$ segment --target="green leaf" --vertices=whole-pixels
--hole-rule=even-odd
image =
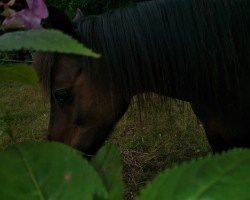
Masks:
[[[0,82],[3,81],[7,81],[12,80],[10,81],[15,81],[31,85],[37,87],[39,87],[37,74],[36,73],[34,69],[30,66],[26,64],[19,63],[17,64],[4,64],[0,65]]]
[[[86,47],[81,44],[71,37],[59,31],[55,30],[51,30],[41,29],[37,30],[33,29],[34,30],[21,31],[11,32],[3,34],[0,38],[0,51],[7,51],[25,49],[33,50],[48,51],[63,53],[70,53],[80,55],[90,56],[98,58],[100,55],[95,53]]]
[[[121,159],[119,151],[114,145],[110,144],[108,144],[98,151],[97,155],[93,158],[91,162],[94,167],[101,177],[107,190],[109,193],[109,200],[122,200],[123,198],[124,185],[123,184],[122,174]]]
[[[143,189],[141,190],[141,194],[135,199],[140,200],[162,200],[181,199],[179,200],[188,199],[192,200],[203,199],[229,200],[240,199],[250,199],[250,150],[235,149],[221,155],[209,156],[205,158],[183,164],[172,169],[168,170],[161,174],[150,183]]]
[[[16,145],[8,148],[0,153],[0,199],[12,200],[43,199],[77,200],[82,199],[86,200],[101,199],[107,199],[107,193],[101,180],[97,173],[87,161],[83,159],[80,153],[62,144],[45,142],[41,143],[35,142],[29,142]]]

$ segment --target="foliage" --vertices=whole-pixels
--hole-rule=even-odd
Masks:
[[[153,181],[146,186],[141,193],[137,200],[146,200],[169,199],[246,199],[250,198],[250,193],[249,189],[250,181],[250,150],[235,149],[221,155],[208,156],[208,157],[200,159],[196,161],[194,160],[176,167],[161,174]]]
[[[100,56],[84,46],[69,36],[59,31],[53,30],[47,30],[42,29],[38,30],[18,31],[6,33],[0,36],[0,51],[4,52],[5,51],[19,50],[24,49],[46,51],[51,51],[63,53],[71,53],[81,55],[90,56],[98,58]],[[0,81],[10,80],[17,81],[30,84],[38,87],[38,80],[34,71],[31,67],[25,64],[19,64],[21,63],[13,65],[8,65],[4,64],[0,65]]]
[[[123,194],[124,186],[122,178],[121,169],[121,158],[119,153],[115,147],[116,146],[110,145],[106,148],[104,148],[100,150],[98,154],[91,162],[93,166],[97,171],[102,178],[107,190],[109,193],[109,200],[122,200],[123,198]]]
[[[48,30],[41,29],[37,30],[19,31],[14,32],[6,33],[0,37],[0,51],[5,51],[18,50],[23,48],[32,50],[51,51],[63,53],[71,53],[75,54],[95,57],[99,57],[99,55],[93,52],[89,49],[85,47],[69,36],[59,31],[53,30]]]
[[[120,182],[121,178],[121,164],[119,154],[117,149],[110,145],[103,147],[98,153],[92,162],[88,162],[82,158],[79,152],[61,144],[44,142],[42,143],[30,142],[12,146],[0,153],[0,193],[2,199],[97,199],[122,199],[120,191],[122,191]],[[137,200],[172,199],[248,199],[250,196],[250,192],[248,187],[250,183],[250,150],[236,149],[220,155],[211,156],[186,163],[164,172],[157,177],[143,189]]]
[[[34,86],[38,87],[38,78],[33,68],[30,66],[26,64],[22,63],[17,63],[19,64],[4,64],[0,65],[0,82],[3,81],[10,81],[8,80],[16,81]]]
[[[0,195],[1,199],[6,199],[10,200],[18,199],[20,200],[25,199],[78,199],[84,196],[84,199],[89,200],[96,198],[106,199],[107,193],[103,185],[102,181],[93,168],[87,161],[82,158],[80,153],[66,146],[61,144],[29,142],[27,143],[19,144],[9,148],[0,153]]]

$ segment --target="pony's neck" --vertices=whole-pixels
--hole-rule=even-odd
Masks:
[[[178,77],[170,76],[168,73],[168,79],[165,79],[166,75],[162,74],[159,73],[159,72],[153,73],[152,72],[148,74],[148,79],[144,77],[144,78],[140,80],[140,84],[136,84],[128,89],[131,93],[131,97],[135,95],[141,94],[144,93],[150,93],[152,92],[160,95],[164,95],[164,96],[173,98],[189,102],[193,101],[194,99],[195,94],[192,94],[192,91],[188,91],[187,88],[188,80],[186,82],[182,82],[182,84],[180,84],[180,79],[179,81]],[[171,69],[167,69],[171,66],[162,66],[166,71]],[[128,87],[126,83],[124,87]]]
[[[189,5],[191,1],[187,0],[186,4],[181,4],[171,1],[154,1],[144,2],[128,8],[116,10],[96,17],[92,23],[92,27],[96,40],[97,51],[101,51],[111,74],[115,75],[115,84],[122,88],[124,93],[132,95],[145,92],[153,92],[187,101],[189,101],[192,96],[190,88],[193,88],[188,77],[187,68],[191,70],[190,66],[191,62],[195,62],[190,55],[189,48],[195,47],[191,44],[197,42],[194,36],[179,29],[176,24],[183,25],[188,22],[184,20],[192,21],[192,16],[188,14],[191,12]],[[181,15],[183,10],[188,13],[183,19]],[[192,49],[193,53],[196,54],[196,49]]]
[[[83,43],[97,51],[102,53],[102,58],[105,64],[99,67],[106,76],[101,73],[101,78],[104,77],[103,83],[113,82],[121,89],[126,96],[144,92],[154,92],[187,101],[192,101],[201,98],[205,99],[225,91],[231,91],[233,86],[237,80],[237,67],[236,63],[237,57],[235,53],[231,31],[231,21],[227,14],[231,12],[230,1],[209,1],[203,0],[199,1],[187,0],[160,0],[156,1],[150,1],[141,3],[129,8],[116,10],[102,15],[88,18],[79,23],[77,28],[83,37]],[[223,20],[218,20],[222,17]]]

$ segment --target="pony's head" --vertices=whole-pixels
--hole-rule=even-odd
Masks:
[[[54,141],[63,142],[87,154],[93,155],[104,142],[116,123],[126,111],[129,103],[129,99],[123,96],[121,90],[111,81],[103,81],[106,80],[113,80],[107,78],[108,74],[103,67],[103,59],[86,58],[86,57],[67,54],[37,52],[34,59],[34,65],[40,79],[40,82],[50,98],[51,110],[48,131],[48,139]],[[68,22],[66,16],[65,19],[59,19]],[[69,33],[74,30],[64,31]]]
[[[36,54],[34,63],[39,75],[42,85],[47,88],[50,99],[51,108],[50,119],[48,130],[48,139],[54,141],[63,142],[87,154],[94,154],[104,142],[116,123],[126,111],[129,101],[123,97],[121,91],[110,83],[108,91],[101,80],[102,73],[94,70],[99,67],[94,65],[99,65],[99,61],[93,62],[91,73],[87,67],[85,67],[86,63],[84,57],[64,54],[38,53]]]

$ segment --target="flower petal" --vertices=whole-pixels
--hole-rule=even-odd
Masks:
[[[43,0],[27,0],[27,2],[29,9],[33,11],[33,12],[36,16],[37,17],[41,19],[43,19],[47,18],[49,13],[48,12],[47,6],[46,5]]]
[[[34,15],[33,11],[32,11],[28,9],[25,9],[21,11],[13,14],[7,17],[3,22],[3,26],[7,27],[8,28],[23,28],[28,29],[37,28],[41,28],[40,22],[41,24],[41,19]]]
[[[6,4],[9,6],[13,6],[15,4],[16,0],[11,0]]]

